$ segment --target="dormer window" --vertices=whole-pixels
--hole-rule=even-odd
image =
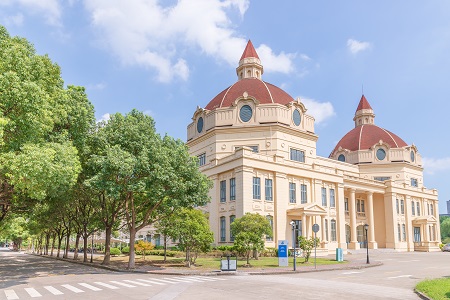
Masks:
[[[200,117],[197,122],[197,129],[198,133],[201,133],[203,129],[203,119],[204,118]]]
[[[344,154],[340,154],[338,157],[338,161],[345,162],[346,160],[345,155]]]
[[[378,150],[377,148],[376,155],[377,159],[381,161],[385,159],[386,157],[386,153],[384,149],[380,148]]]
[[[239,115],[241,120],[244,122],[248,122],[252,117],[252,108],[248,105],[243,105],[240,110],[240,111]]]
[[[414,162],[415,160],[415,155],[414,151],[411,151],[410,154],[411,162]]]

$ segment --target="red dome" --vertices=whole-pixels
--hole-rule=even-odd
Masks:
[[[224,90],[215,97],[206,105],[205,109],[209,110],[213,110],[217,108],[230,107],[237,98],[242,96],[245,91],[248,95],[255,98],[262,104],[277,103],[285,105],[295,100],[291,96],[281,89],[271,84],[256,78],[244,78]]]
[[[398,148],[403,147],[407,145],[402,139],[393,133],[389,131],[374,125],[368,124],[358,126],[353,129],[346,134],[338,143],[334,149],[332,155],[341,147],[348,150],[352,151],[361,150],[366,150],[373,146],[381,140],[386,143],[392,148]]]

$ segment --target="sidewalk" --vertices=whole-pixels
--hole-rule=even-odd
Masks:
[[[314,268],[314,258],[309,259],[311,263],[306,266],[302,264],[298,263],[295,273],[292,267],[256,268],[239,268],[235,271],[221,271],[219,268],[215,269],[209,269],[193,267],[189,268],[185,267],[171,267],[170,265],[162,267],[143,265],[137,265],[136,269],[130,270],[126,269],[126,264],[106,266],[102,265],[98,259],[101,255],[93,255],[97,257],[93,264],[89,262],[85,263],[81,261],[83,257],[79,255],[79,260],[73,260],[73,253],[69,253],[69,259],[57,258],[54,256],[48,256],[33,254],[34,255],[49,259],[56,259],[78,264],[119,272],[149,273],[152,274],[177,275],[201,275],[205,276],[238,275],[253,275],[302,273],[311,272],[359,269],[378,266],[382,265],[382,262],[374,260],[369,264],[366,263],[366,258],[364,255],[356,254],[349,254],[344,257],[344,263],[328,265],[318,265]],[[330,260],[335,256],[329,255]],[[88,261],[90,261],[90,256],[88,256]]]

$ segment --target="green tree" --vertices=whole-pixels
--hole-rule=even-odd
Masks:
[[[193,263],[194,265],[199,253],[210,251],[211,244],[214,240],[213,234],[210,229],[205,213],[200,210],[192,208],[181,208],[174,213],[170,218],[167,218],[161,221],[166,224],[167,234],[173,238],[179,240],[178,246],[186,252],[186,264],[190,267]]]
[[[264,249],[264,237],[267,236],[272,237],[272,230],[269,221],[265,217],[260,215],[256,213],[247,213],[242,217],[234,220],[234,221],[231,225],[231,231],[235,237],[234,244],[236,249],[240,252],[245,253],[248,265],[249,263],[250,255],[252,251],[260,251]]]
[[[311,237],[308,239],[303,236],[299,236],[298,238],[299,242],[299,248],[303,250],[303,255],[305,259],[305,262],[308,262],[312,251],[313,248],[314,250],[315,245],[319,245],[320,241],[320,239],[318,238]]]
[[[441,239],[444,243],[444,240],[449,239],[450,239],[450,218],[444,218],[440,225],[441,235]]]
[[[145,261],[146,250],[147,251],[149,251],[153,249],[154,247],[155,246],[151,243],[147,241],[139,240],[135,245],[135,250],[141,253],[142,256]]]
[[[22,242],[29,237],[29,233],[28,229],[27,224],[28,223],[24,217],[15,215],[10,215],[9,222],[3,225],[1,230],[3,235],[10,240],[14,241],[14,250],[21,250]]]

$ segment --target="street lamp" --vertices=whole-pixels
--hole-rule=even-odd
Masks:
[[[370,264],[369,259],[369,252],[368,237],[368,231],[369,225],[367,224],[365,224],[364,227],[366,235],[366,247],[367,255],[367,259],[366,263],[369,264]]]
[[[296,223],[293,221],[291,221],[290,224],[292,226],[293,234],[293,250],[294,254],[293,252],[294,257],[293,262],[293,271],[296,271],[296,248],[295,233]]]

